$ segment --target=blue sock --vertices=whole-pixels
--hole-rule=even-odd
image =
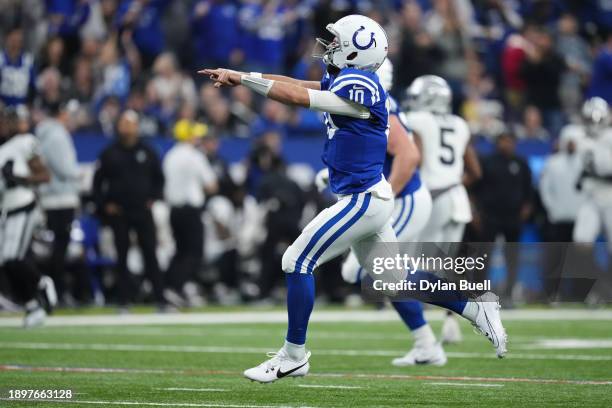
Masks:
[[[414,297],[420,301],[442,307],[461,315],[467,304],[467,297],[461,292],[457,290],[439,290],[434,293],[428,292],[417,292],[413,293]],[[424,280],[431,282],[445,282],[445,280],[440,278],[433,273],[422,271],[417,271],[413,274],[408,274],[407,280],[415,282],[418,288],[419,286],[419,281]]]
[[[407,325],[410,330],[415,330],[425,325],[426,323],[423,313],[423,308],[421,302],[414,300],[408,300],[404,301],[392,302],[393,306],[396,310],[405,324]]]
[[[308,321],[313,308],[315,296],[315,289],[314,276],[310,273],[303,273],[293,272],[291,273],[286,273],[287,295],[288,327],[286,338],[288,342],[299,345],[305,344]]]
[[[462,315],[463,312],[467,304],[467,300],[458,300],[456,301],[433,301],[429,303],[435,305],[436,305],[452,311],[460,315]]]

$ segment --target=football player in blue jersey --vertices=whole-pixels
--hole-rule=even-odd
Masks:
[[[420,160],[420,153],[411,133],[402,123],[399,118],[399,106],[393,97],[388,94],[390,128],[387,151],[383,173],[391,185],[395,196],[395,206],[392,218],[392,226],[399,242],[415,242],[428,221],[432,210],[432,200],[428,189],[421,181],[418,168]],[[413,348],[404,356],[393,360],[392,364],[397,366],[420,365],[430,365],[443,366],[447,361],[445,353],[424,316],[422,303],[415,300],[391,302],[402,320],[410,330],[415,340]],[[349,283],[359,283],[364,274],[355,254],[352,250],[342,265],[342,277]],[[393,64],[387,59],[376,72],[381,83],[387,91],[391,89],[393,80]],[[327,168],[317,173],[317,188],[325,187],[327,176]]]
[[[306,226],[300,235],[282,256],[282,269],[286,272],[287,292],[288,328],[284,346],[263,363],[244,372],[248,379],[265,383],[291,376],[303,376],[308,373],[310,352],[305,350],[306,332],[315,297],[313,269],[352,248],[363,267],[367,264],[366,259],[375,246],[379,255],[393,258],[397,253],[397,240],[391,221],[394,204],[394,195],[391,186],[383,176],[389,128],[389,114],[386,91],[380,83],[376,71],[386,59],[388,43],[385,31],[378,23],[362,15],[349,15],[326,27],[335,36],[332,42],[323,42],[325,51],[322,57],[328,69],[321,81],[302,81],[282,76],[257,73],[244,73],[222,68],[200,70],[201,74],[207,75],[219,86],[243,85],[262,95],[286,104],[305,107],[323,112],[328,134],[324,149],[323,160],[329,171],[329,185],[338,198],[338,202],[320,213]],[[498,302],[454,300],[446,302],[432,302],[461,314],[473,322],[493,343],[500,357],[506,353],[506,335],[500,319]],[[376,275],[376,279],[396,283],[403,279],[431,279],[424,273],[406,276],[406,271],[397,268],[384,275]]]

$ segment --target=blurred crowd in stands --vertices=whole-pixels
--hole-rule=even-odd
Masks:
[[[390,36],[390,58],[397,67],[393,93],[401,99],[403,91],[418,75],[435,73],[452,83],[455,109],[467,118],[475,134],[493,137],[509,122],[519,138],[544,140],[556,137],[563,123],[575,117],[585,92],[612,101],[608,71],[612,46],[607,34],[612,28],[612,7],[607,1],[549,0],[242,0],[1,0],[3,64],[25,69],[0,78],[0,99],[9,104],[28,102],[38,110],[61,95],[70,95],[82,104],[72,126],[75,131],[94,131],[110,137],[119,112],[129,107],[144,116],[143,135],[170,135],[173,124],[180,119],[201,118],[223,136],[256,137],[271,127],[285,134],[318,134],[322,128],[316,115],[304,110],[289,110],[271,102],[263,104],[244,87],[221,93],[195,74],[198,68],[224,66],[243,70],[288,74],[297,78],[320,79],[323,69],[320,62],[311,58],[315,37],[329,37],[324,25],[345,14],[363,13],[384,24]]]
[[[190,306],[203,305],[207,297],[228,305],[247,299],[268,302],[281,284],[280,255],[311,217],[334,198],[318,194],[312,185],[313,169],[286,163],[280,151],[283,141],[297,135],[323,137],[324,127],[318,114],[304,109],[291,109],[276,102],[259,98],[243,87],[220,90],[195,72],[204,67],[229,67],[241,70],[284,74],[303,79],[320,80],[324,71],[321,61],[311,58],[315,37],[329,37],[325,24],[351,13],[365,14],[382,23],[390,37],[389,57],[396,67],[392,93],[401,101],[407,86],[419,75],[436,74],[445,78],[454,90],[453,109],[467,120],[475,137],[494,142],[496,151],[483,159],[484,180],[472,193],[481,211],[497,213],[504,222],[498,229],[510,241],[519,240],[523,223],[530,220],[541,226],[549,223],[526,161],[514,152],[517,138],[555,144],[563,125],[580,119],[580,109],[586,97],[599,96],[612,104],[612,2],[599,0],[197,0],[0,0],[0,100],[7,106],[27,105],[32,128],[61,105],[69,113],[62,122],[71,134],[89,133],[117,141],[102,153],[100,162],[132,134],[129,123],[119,130],[116,123],[137,121],[138,146],[146,146],[146,137],[175,138],[203,152],[207,159],[206,197],[197,198],[192,207],[205,207],[200,251],[177,241],[177,231],[185,226],[171,211],[184,205],[168,200],[168,177],[157,157],[146,170],[162,180],[147,191],[136,180],[137,191],[121,185],[127,201],[139,194],[137,204],[120,203],[104,194],[99,164],[96,177],[81,194],[84,203],[73,229],[67,265],[54,276],[64,304],[111,300],[124,304],[146,300]],[[217,152],[224,138],[252,138],[252,149],[239,166],[230,166]],[[341,284],[339,273],[319,273],[321,292],[335,301],[353,290]],[[144,207],[155,222],[130,219],[125,209],[132,205],[140,211]],[[479,234],[478,212],[467,236],[473,240],[496,239]],[[510,174],[499,171],[500,163],[516,162],[517,172]],[[181,245],[189,254],[174,260],[175,245]],[[38,252],[45,254],[45,236],[38,236]],[[156,151],[134,150],[137,163],[141,151],[156,157]],[[339,268],[333,261],[324,268]],[[116,243],[119,234],[126,242]],[[119,274],[106,272],[119,268]]]

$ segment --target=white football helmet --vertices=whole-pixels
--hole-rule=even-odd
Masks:
[[[388,42],[386,34],[383,28],[373,20],[365,16],[359,15],[349,15],[326,27],[335,37],[331,42],[317,37],[317,42],[324,47],[324,52],[320,55],[314,55],[322,58],[325,64],[334,66],[340,69],[347,67],[352,67],[366,71],[375,72],[386,58],[388,49]]]
[[[409,109],[417,111],[427,111],[437,113],[449,113],[451,109],[452,93],[449,85],[443,78],[433,75],[425,75],[415,79],[406,91],[407,99],[407,105]]]
[[[585,101],[582,108],[582,116],[590,136],[596,136],[597,133],[610,125],[610,110],[608,104],[603,98],[597,97],[593,97]]]
[[[393,65],[387,57],[376,72],[379,78],[380,83],[385,90],[385,91],[389,91],[392,87],[393,81],[393,75],[394,69]]]

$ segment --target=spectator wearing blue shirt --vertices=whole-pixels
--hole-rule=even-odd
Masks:
[[[593,97],[597,96],[606,100],[610,106],[612,103],[612,31],[610,31],[607,36],[607,40],[603,45],[594,62],[590,87],[588,94],[589,97]]]
[[[88,17],[90,12],[90,0],[47,0],[47,12],[49,15],[49,31],[54,34],[62,35],[74,35],[78,34],[79,28],[84,24]]]
[[[100,52],[99,65],[99,69],[101,81],[98,86],[95,92],[95,105],[99,107],[101,102],[103,102],[107,97],[112,96],[117,98],[124,104],[130,91],[131,79],[130,67],[126,58],[124,58],[115,42],[111,39],[104,43]]]
[[[244,52],[244,69],[248,71],[257,71],[262,69],[256,65],[255,61],[257,53],[257,15],[260,9],[260,5],[253,3],[246,3],[240,7],[238,16],[239,28],[239,41],[240,47]]]
[[[501,77],[501,66],[502,54],[508,37],[511,33],[520,31],[523,25],[523,20],[518,12],[518,3],[511,1],[505,2],[501,0],[483,0],[481,7],[474,7],[475,17],[475,25],[469,30],[475,38],[477,46],[481,50],[481,55],[484,63],[488,71],[494,73],[497,77]]]
[[[311,0],[286,0],[287,9],[285,16],[285,28],[284,47],[287,51],[285,57],[285,67],[291,68],[306,55],[311,55],[312,45],[310,41],[309,26],[309,17],[311,17],[315,3]]]
[[[191,21],[193,45],[197,67],[210,66],[238,66],[242,61],[242,52],[240,48],[240,34],[238,22],[238,7],[230,0],[198,0],[193,6]]]
[[[5,47],[0,53],[0,99],[6,106],[12,106],[24,104],[30,99],[33,94],[35,77],[33,56],[23,51],[23,31],[19,28],[14,28],[6,35]]]
[[[80,49],[80,39],[79,35],[80,29],[87,20],[90,14],[90,0],[47,0],[47,12],[49,15],[49,34],[52,36],[59,36],[64,40],[68,57],[72,56]]]
[[[288,8],[279,1],[271,1],[264,4],[246,4],[241,12],[240,21],[243,30],[242,47],[245,51],[245,62],[249,70],[276,73],[282,73],[284,66],[286,51],[285,45],[286,25],[294,23],[296,15],[287,13]]]
[[[130,32],[134,43],[139,50],[144,68],[150,68],[155,58],[163,51],[165,46],[164,35],[161,25],[161,16],[164,8],[169,2],[169,0],[123,0],[119,6],[116,19],[120,30]]]

